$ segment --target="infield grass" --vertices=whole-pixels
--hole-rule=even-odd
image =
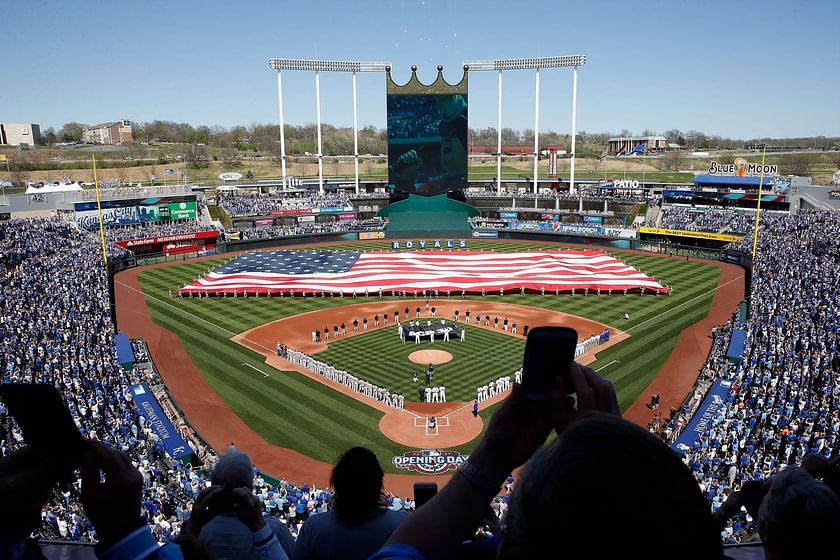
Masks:
[[[382,413],[294,372],[280,373],[265,364],[263,357],[229,340],[234,335],[277,319],[333,306],[359,303],[351,298],[226,298],[192,299],[170,298],[168,294],[226,260],[222,258],[147,270],[138,275],[154,321],[177,334],[199,370],[233,410],[270,443],[297,450],[316,459],[332,463],[345,448],[357,444],[369,447],[381,458],[386,471],[395,472],[388,458],[406,450],[383,436],[377,428]],[[673,348],[681,331],[707,315],[720,270],[707,264],[668,259],[643,254],[615,252],[615,256],[674,288],[673,296],[605,295],[541,295],[467,296],[467,300],[499,301],[549,309],[589,318],[628,332],[632,337],[599,353],[593,367],[614,383],[623,409],[631,404],[658,373]],[[452,341],[444,348],[453,354],[454,361],[436,366],[433,385],[446,385],[448,401],[470,400],[476,387],[502,375],[511,375],[520,364],[525,339],[468,327],[465,343]],[[410,372],[415,368],[422,380],[423,367],[404,358],[419,346],[400,343],[392,326],[334,343],[317,357],[406,396],[408,401],[417,400],[417,385],[410,381]],[[520,251],[561,248],[545,243],[503,243],[470,241],[470,250]],[[318,246],[318,250],[390,250],[387,241]],[[475,442],[458,448],[467,453]],[[485,418],[493,411],[481,411]],[[266,378],[253,368],[269,374]]]

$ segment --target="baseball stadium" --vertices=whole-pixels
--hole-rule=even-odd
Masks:
[[[626,462],[612,466],[626,491],[623,507],[647,500],[684,521],[673,528],[674,541],[703,554],[723,548],[734,557],[748,553],[737,546],[762,530],[746,493],[758,485],[774,497],[776,481],[808,470],[817,493],[838,487],[840,218],[834,202],[786,190],[775,166],[742,160],[722,166],[732,175],[697,175],[693,183],[599,180],[575,175],[575,105],[578,72],[587,62],[583,54],[542,58],[463,61],[461,81],[450,85],[439,66],[436,81],[395,83],[390,63],[270,58],[278,83],[280,130],[279,178],[252,181],[235,172],[210,185],[105,186],[49,192],[38,186],[0,198],[0,271],[2,279],[0,367],[5,387],[49,384],[62,398],[75,426],[103,461],[94,472],[80,453],[65,490],[47,488],[34,533],[44,541],[123,545],[132,533],[106,519],[120,505],[103,497],[139,494],[142,513],[154,546],[210,534],[223,515],[252,529],[243,511],[249,503],[273,521],[253,524],[253,535],[272,527],[261,547],[276,536],[275,558],[314,558],[316,522],[350,495],[339,469],[361,453],[373,454],[383,473],[376,506],[400,515],[367,556],[389,541],[413,546],[428,556],[400,556],[384,547],[374,558],[468,558],[464,548],[445,552],[411,534],[434,514],[456,528],[454,509],[462,509],[466,535],[497,536],[495,527],[531,514],[523,504],[582,499],[588,482],[568,483],[572,476],[613,477],[591,458],[608,448]],[[358,145],[353,177],[324,174],[318,121],[318,175],[294,176],[286,169],[282,76],[291,72],[345,74],[367,72],[384,74],[387,111],[387,177],[360,179]],[[502,73],[537,70],[574,73],[569,175],[557,173],[557,154],[533,146],[533,176],[506,176],[499,134],[496,175],[490,179],[472,177],[468,131],[469,75],[487,70],[498,73],[500,130]],[[26,422],[25,391],[4,391],[0,417],[2,454],[32,464],[38,423]],[[539,327],[573,328],[577,338],[526,364],[526,348]],[[545,551],[508,527],[519,557],[547,557]],[[244,459],[246,496],[235,495],[224,475]],[[11,462],[3,464],[5,485],[39,486]],[[537,398],[523,391],[541,370],[551,371],[549,391]],[[824,527],[832,527],[837,498],[818,502]],[[236,505],[220,514],[206,500],[227,491]],[[419,510],[417,489],[434,482],[439,493]],[[54,444],[74,458],[74,434]],[[562,452],[581,453],[574,468],[555,456]],[[584,518],[606,507],[600,502],[579,507]],[[354,484],[366,484],[358,469]]]

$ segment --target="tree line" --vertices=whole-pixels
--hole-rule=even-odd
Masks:
[[[162,120],[134,122],[132,126],[134,141],[142,143],[175,143],[208,146],[245,153],[279,154],[280,127],[276,124],[254,124],[229,127],[198,125]],[[636,135],[626,128],[617,133],[580,131],[577,135],[577,154],[582,157],[596,157],[607,144],[609,138],[616,136],[665,136],[667,143],[693,150],[722,149],[752,149],[764,146],[792,149],[817,149],[840,148],[840,137],[750,138],[738,139],[692,130],[670,129],[660,133],[646,128]],[[284,132],[287,155],[313,154],[317,152],[317,130],[314,122],[301,125],[285,125]],[[339,127],[322,123],[322,149],[325,156],[353,155],[353,127]],[[359,130],[359,154],[385,154],[387,150],[387,130],[368,125]],[[63,125],[59,131],[49,128],[44,131],[44,144],[54,144],[60,142],[81,142],[84,123],[68,122]],[[519,130],[505,127],[501,132],[503,145],[534,145],[534,130],[529,128]],[[496,127],[469,128],[468,139],[470,145],[496,145],[498,137]],[[570,146],[570,135],[547,130],[540,132],[540,146]]]

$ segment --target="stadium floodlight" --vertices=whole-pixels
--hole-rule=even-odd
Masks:
[[[510,59],[484,60],[465,61],[463,64],[468,67],[470,71],[494,71],[513,70],[542,69],[568,67],[577,67],[585,65],[586,61],[586,55],[564,55],[562,56]]]
[[[291,70],[317,72],[385,72],[390,65],[390,62],[360,61],[340,61],[301,59],[289,59],[271,58],[269,61],[269,68],[277,70]]]
[[[497,192],[501,194],[501,187],[502,147],[501,142],[502,120],[502,71],[523,70],[536,70],[535,83],[535,118],[534,167],[533,178],[535,196],[538,191],[539,128],[539,71],[543,69],[572,67],[573,74],[572,118],[570,180],[570,194],[574,194],[575,160],[577,68],[586,64],[586,55],[572,55],[511,59],[463,61],[464,69],[470,71],[498,71],[498,100],[497,153]]]
[[[353,105],[354,141],[355,192],[359,195],[359,168],[356,81],[356,74],[360,72],[385,72],[391,69],[391,62],[299,59],[271,58],[269,62],[269,67],[277,71],[278,89],[278,105],[280,121],[280,150],[281,172],[284,191],[287,187],[284,121],[282,93],[282,82],[281,71],[286,70],[315,72],[316,105],[317,151],[319,175],[319,192],[324,195],[323,166],[320,109],[320,72],[339,72],[352,73]]]

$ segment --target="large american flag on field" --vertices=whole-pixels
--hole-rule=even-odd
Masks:
[[[645,274],[607,254],[597,251],[556,250],[552,251],[517,252],[468,251],[378,252],[328,251],[273,251],[249,253],[230,262],[181,289],[180,294],[204,293],[217,295],[239,293],[335,293],[356,294],[398,291],[431,290],[476,293],[483,289],[491,293],[506,290],[555,291],[588,290],[638,290],[643,288],[649,292],[667,292],[666,288]]]

